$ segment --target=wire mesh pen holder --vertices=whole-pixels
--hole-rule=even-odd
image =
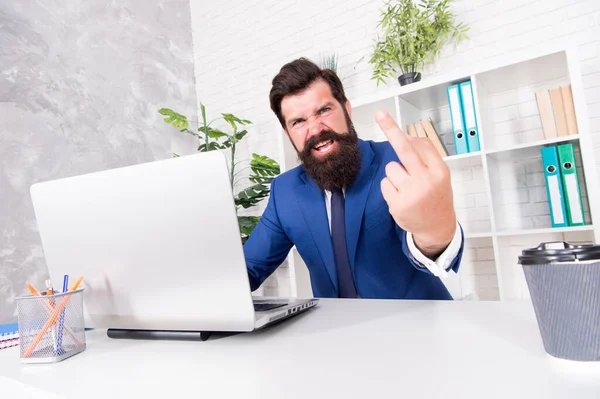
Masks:
[[[84,315],[83,308],[83,288],[60,294],[37,296],[17,297],[18,322],[20,342],[20,357],[22,363],[47,363],[58,362],[81,352],[86,348]]]

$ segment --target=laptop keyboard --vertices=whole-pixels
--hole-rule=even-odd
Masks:
[[[285,306],[287,305],[284,303],[254,303],[254,307],[255,311],[266,311]]]

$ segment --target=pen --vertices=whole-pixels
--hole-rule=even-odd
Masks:
[[[64,276],[63,283],[62,293],[67,292],[68,288],[68,285],[69,277],[66,273]]]
[[[26,285],[30,292],[35,296],[39,296],[41,295],[30,283],[26,283]]]
[[[58,355],[58,348],[57,335],[56,326],[52,326],[51,331],[53,348],[54,350],[54,355]],[[45,280],[45,284],[47,291],[47,295],[52,296],[53,294],[53,290],[50,278]],[[55,303],[53,298],[51,297],[49,300],[50,305],[52,309],[55,307]]]
[[[59,320],[58,333],[58,350],[59,354],[60,354],[64,353],[64,349],[62,347],[63,328],[64,324],[64,315],[65,311],[64,308],[61,312]],[[68,291],[68,282],[69,278],[67,274],[65,274],[63,279],[63,283],[62,292],[64,293]]]
[[[76,290],[82,281],[83,280],[83,276],[80,276],[76,281],[72,287],[71,286],[71,291],[72,291]]]
[[[45,281],[45,285],[47,290],[47,295],[53,295],[53,289],[51,284],[51,280],[50,279],[46,279]]]

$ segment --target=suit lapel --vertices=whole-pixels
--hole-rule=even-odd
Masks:
[[[367,198],[373,183],[373,177],[377,167],[373,162],[374,154],[368,143],[359,139],[359,144],[361,155],[361,166],[359,174],[355,183],[346,190],[345,199],[345,209],[346,237],[349,260],[352,270],[354,271],[356,253],[359,235]]]
[[[301,180],[296,189],[299,205],[303,214],[305,221],[323,261],[324,265],[334,287],[336,293],[338,290],[338,284],[337,275],[328,218],[325,203],[325,197],[324,193],[316,184],[316,183],[303,172],[301,175]]]

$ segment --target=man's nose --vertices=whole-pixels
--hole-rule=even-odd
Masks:
[[[310,137],[320,134],[322,130],[323,132],[324,126],[321,122],[319,117],[317,116],[312,116],[307,119],[308,132],[308,138],[312,138]]]

